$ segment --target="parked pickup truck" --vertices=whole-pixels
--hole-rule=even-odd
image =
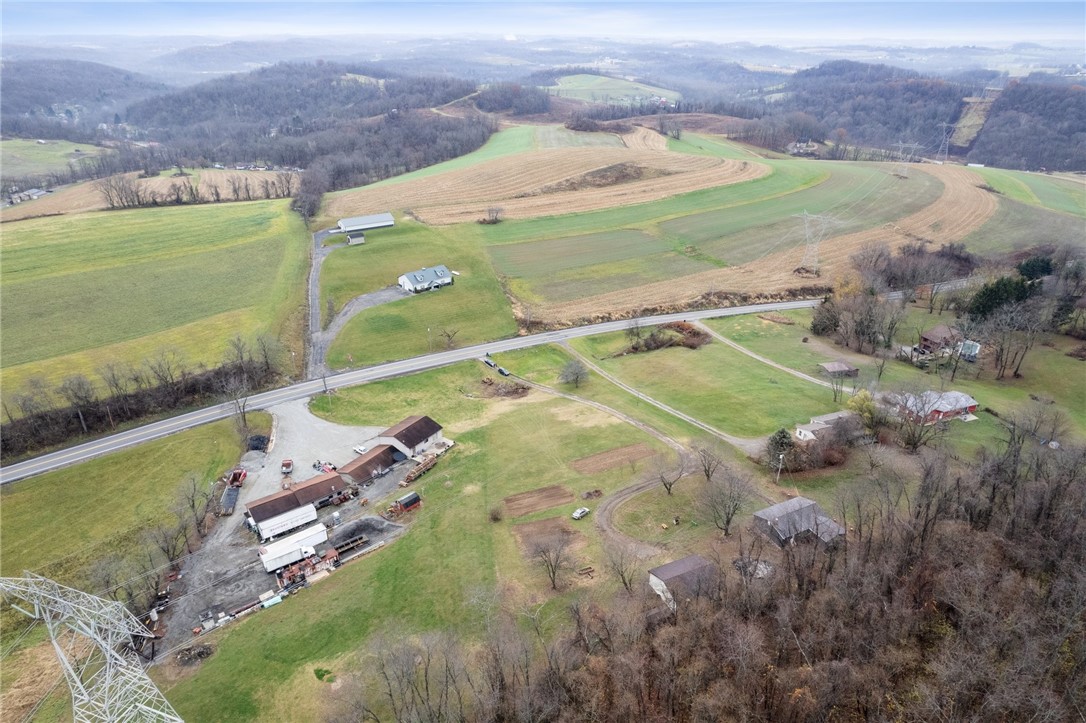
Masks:
[[[281,465],[281,473],[284,475],[289,475],[293,472],[294,464],[292,459],[283,459]]]

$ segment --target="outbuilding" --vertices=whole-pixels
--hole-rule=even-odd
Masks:
[[[825,545],[833,544],[845,535],[845,530],[827,515],[817,503],[807,498],[797,497],[764,509],[754,514],[754,526],[781,547],[798,542],[815,541]]]
[[[393,447],[386,444],[380,444],[346,464],[339,467],[338,473],[352,479],[355,483],[362,484],[388,471],[395,463]]]
[[[387,429],[375,439],[378,444],[387,445],[399,452],[406,458],[417,456],[444,441],[442,427],[428,416],[416,416],[406,418],[396,425]]]
[[[960,333],[944,324],[940,324],[921,334],[919,347],[924,351],[931,353],[938,352],[945,348],[953,347],[962,338]]]
[[[300,505],[292,490],[286,490],[254,500],[246,505],[248,515],[261,540],[266,541],[274,537],[316,521],[317,517],[316,508],[313,504]]]
[[[369,230],[392,227],[394,226],[394,219],[391,213],[378,214],[340,219],[337,224],[338,231],[347,235],[348,245],[353,245],[365,243],[365,232]]]
[[[407,292],[418,293],[423,291],[434,290],[454,283],[454,274],[444,264],[432,267],[427,267],[399,276],[397,284]]]
[[[832,362],[823,363],[819,365],[827,376],[834,377],[857,377],[859,373],[859,369],[843,360],[837,360]]]
[[[708,593],[717,582],[718,571],[715,564],[701,556],[694,554],[649,570],[649,584],[671,610],[675,610],[680,600],[687,601]]]

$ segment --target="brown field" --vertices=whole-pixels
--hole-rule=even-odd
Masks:
[[[677,308],[711,291],[772,295],[797,287],[812,285],[832,285],[837,275],[847,269],[850,256],[869,243],[884,243],[894,250],[907,243],[925,240],[938,244],[957,242],[982,225],[995,213],[997,198],[978,187],[984,181],[965,167],[925,165],[913,169],[931,174],[944,183],[944,192],[935,202],[914,214],[877,228],[825,239],[821,242],[819,252],[821,276],[816,279],[802,278],[792,273],[801,263],[806,249],[802,245],[766,256],[746,264],[701,272],[676,279],[557,304],[542,305],[536,309],[536,318],[547,322],[566,323],[576,320],[597,318],[605,314],[621,316],[646,308]]]
[[[571,547],[575,549],[583,545],[583,537],[572,528],[568,520],[563,517],[554,517],[527,523],[513,525],[512,529],[520,545],[524,557],[531,557],[535,548],[539,543],[557,536],[577,537],[582,539],[572,541]]]
[[[628,462],[635,462],[644,458],[653,456],[657,453],[650,447],[643,443],[634,444],[609,450],[576,460],[571,463],[571,467],[576,471],[582,474],[593,474],[609,470],[623,465]]]
[[[103,196],[95,186],[93,180],[64,187],[47,196],[0,210],[0,221],[7,222],[42,216],[79,213],[109,209]],[[268,171],[245,171],[210,169],[199,169],[194,176],[189,176],[205,196],[209,196],[208,184],[217,184],[224,200],[233,200],[230,183],[232,178],[240,179],[242,183],[248,178],[254,201],[264,198],[261,187],[261,181],[274,179],[276,173]],[[165,197],[174,183],[183,182],[185,178],[158,177],[139,181],[140,185]]]
[[[750,180],[766,175],[770,169],[756,162],[687,155],[656,150],[621,148],[588,147],[539,150],[491,161],[438,176],[361,188],[328,199],[321,215],[333,218],[347,216],[358,208],[387,208],[391,210],[410,210],[423,222],[437,225],[470,222],[486,216],[488,207],[500,206],[509,219],[565,214],[652,201],[692,191]],[[611,166],[643,168],[640,179],[604,186],[594,186],[590,179]],[[647,128],[630,135],[644,140],[634,142],[649,144]]]
[[[745,121],[739,118],[699,113],[681,113],[679,114],[667,114],[667,119],[678,123],[684,131],[721,135],[726,135],[736,132]],[[649,128],[655,128],[661,116],[650,115],[629,118],[624,121]]]
[[[504,500],[507,512],[514,518],[573,501],[575,497],[572,491],[562,485],[554,485],[508,496]]]
[[[646,150],[667,151],[667,139],[664,135],[643,126],[635,126],[632,131],[621,136],[622,139],[627,148],[638,150]]]

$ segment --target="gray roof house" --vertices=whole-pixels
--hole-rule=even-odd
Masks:
[[[433,266],[435,267],[423,268],[400,276],[397,283],[404,290],[414,293],[429,290],[434,290],[455,283],[453,278],[456,274],[443,265]]]
[[[699,555],[694,554],[649,570],[649,585],[673,611],[677,608],[677,600],[687,600],[706,594],[716,582],[718,571],[715,564]]]
[[[821,507],[814,501],[801,497],[797,497],[764,509],[754,514],[755,527],[765,534],[781,547],[794,542],[801,542],[812,539],[817,539],[823,544],[830,545],[845,535],[845,530],[825,514]]]
[[[838,420],[848,418],[854,415],[852,411],[845,410],[814,417],[810,418],[810,423],[797,425],[795,435],[798,440],[807,442],[816,440],[823,430],[831,429]]]

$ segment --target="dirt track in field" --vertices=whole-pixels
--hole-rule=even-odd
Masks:
[[[798,277],[792,271],[801,265],[805,250],[802,245],[766,256],[746,264],[701,272],[675,279],[558,304],[545,305],[536,309],[536,319],[562,323],[595,317],[606,313],[623,314],[650,307],[673,307],[693,301],[706,292],[717,291],[756,294],[774,294],[793,288],[811,285],[831,285],[839,274],[847,268],[850,256],[869,243],[886,243],[893,251],[907,243],[929,241],[937,245],[959,241],[985,223],[997,211],[996,197],[978,187],[984,181],[965,167],[926,165],[913,170],[931,174],[944,184],[943,194],[930,205],[911,215],[876,228],[826,239],[821,242],[819,252],[821,276],[815,279]]]
[[[570,502],[575,499],[574,493],[564,486],[554,485],[508,496],[504,500],[508,514],[513,517],[517,517]]]
[[[570,466],[576,471],[582,474],[592,474],[609,470],[630,462],[635,462],[639,460],[656,454],[652,448],[643,443],[634,444],[609,450],[573,461]]]
[[[360,208],[409,210],[424,223],[439,225],[474,221],[486,217],[488,208],[500,206],[506,218],[517,219],[588,211],[657,200],[682,193],[755,179],[769,173],[770,168],[754,161],[741,161],[689,155],[649,149],[587,147],[536,150],[431,177],[374,187],[366,187],[329,199],[323,213],[331,217],[349,216]],[[610,168],[623,165],[644,168],[643,179],[621,182],[631,174],[618,175],[615,185],[598,186],[592,181]],[[631,133],[632,142],[650,144],[647,128]]]
[[[173,198],[170,187],[191,179],[205,198],[211,198],[211,184],[217,185],[223,202],[235,200],[231,189],[231,179],[235,179],[240,184],[241,200],[246,200],[244,193],[244,184],[247,179],[253,201],[265,198],[262,185],[264,181],[274,183],[277,173],[266,171],[244,171],[212,169],[202,169],[197,172],[198,176],[178,177],[158,177],[150,179],[139,179],[139,185],[147,191],[154,191],[160,198]],[[33,217],[81,213],[109,209],[108,205],[93,181],[88,181],[58,189],[53,193],[39,199],[3,208],[0,214],[2,221],[15,221]],[[127,175],[135,177],[135,173]]]

